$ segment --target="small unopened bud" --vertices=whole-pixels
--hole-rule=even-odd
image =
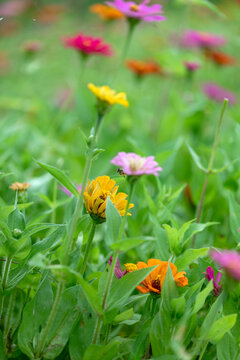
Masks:
[[[16,228],[12,231],[12,233],[15,238],[19,238],[22,234],[22,231],[20,229]]]
[[[94,137],[94,135],[92,134],[88,137],[87,141],[88,147],[90,145]]]

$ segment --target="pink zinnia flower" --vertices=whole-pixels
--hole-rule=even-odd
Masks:
[[[200,64],[196,62],[194,62],[184,61],[184,65],[188,71],[193,72],[197,70],[198,68],[199,70]]]
[[[218,296],[220,294],[221,290],[221,285],[220,287],[219,283],[222,277],[222,274],[219,272],[217,272],[217,275],[215,280],[214,271],[213,269],[210,265],[206,270],[205,276],[209,282],[210,281],[213,280],[213,287],[214,285],[213,292],[214,296]]]
[[[142,157],[134,153],[131,153],[119,152],[118,155],[111,160],[111,163],[117,166],[121,167],[125,174],[135,176],[147,174],[152,174],[156,176],[158,176],[158,172],[163,170],[162,169],[162,168],[158,166],[158,163],[154,160],[154,156],[144,157]]]
[[[200,32],[192,30],[186,30],[183,34],[181,41],[182,46],[189,47],[198,47],[203,48],[216,47],[221,46],[226,43],[226,39],[224,37],[205,32]]]
[[[228,275],[237,280],[240,281],[240,255],[238,252],[234,251],[225,250],[221,252],[220,252],[213,250],[209,253],[214,262],[216,262],[219,266],[225,270]]]
[[[61,189],[67,196],[72,197],[72,194],[66,187],[62,186]],[[80,194],[82,189],[82,185],[76,185],[76,188],[79,194]]]
[[[208,83],[203,85],[203,90],[205,94],[205,95],[211,99],[222,103],[226,97],[229,101],[229,104],[233,104],[237,102],[235,94],[219,86],[218,84],[214,83]]]
[[[116,0],[112,1],[114,2],[106,2],[108,5],[113,7],[117,9],[121,12],[127,17],[131,19],[142,20],[149,22],[157,21],[161,21],[165,20],[165,17],[161,15],[162,11],[162,7],[160,4],[148,5],[149,1],[150,0],[145,0],[140,4],[136,4],[136,3],[132,1]]]
[[[117,263],[116,263],[114,271],[115,271],[115,274],[117,278],[118,279],[122,278],[127,272],[126,270],[122,271],[120,263],[118,257],[117,259]],[[108,262],[111,267],[112,265],[112,261],[113,259],[111,255],[109,262],[108,260]]]
[[[74,49],[80,52],[84,55],[88,56],[89,55],[99,55],[108,56],[112,55],[112,51],[110,45],[107,44],[103,42],[101,38],[95,38],[91,36],[87,36],[82,33],[79,34],[73,37],[65,37],[63,40],[66,46]]]

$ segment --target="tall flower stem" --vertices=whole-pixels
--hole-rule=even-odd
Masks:
[[[126,57],[130,44],[133,34],[134,29],[137,23],[130,20],[128,20],[128,29],[127,36],[126,36],[124,44],[123,49],[121,56],[121,63],[123,63],[123,62]]]
[[[105,311],[107,304],[108,297],[110,290],[113,278],[118,255],[118,251],[115,251],[113,255],[112,263],[109,271],[108,276],[107,282],[105,290],[103,297],[102,306],[103,311]],[[131,200],[134,188],[134,182],[130,182],[130,188],[126,209],[120,228],[117,241],[121,240],[123,234],[126,221],[128,208]],[[101,330],[102,324],[102,317],[98,316],[98,317],[93,337],[93,339],[92,343],[95,344],[97,343],[99,335]]]
[[[196,218],[196,223],[200,223],[204,204],[205,196],[209,179],[209,177],[212,173],[216,152],[219,140],[220,132],[222,124],[225,111],[228,103],[228,99],[224,99],[224,101],[221,112],[219,120],[215,137],[209,161],[205,179],[202,190],[200,198],[200,201],[197,209]],[[196,238],[196,233],[193,237],[192,242],[192,247],[194,247]]]
[[[87,242],[86,247],[86,248],[82,264],[80,269],[80,273],[83,277],[86,269],[87,262],[89,255],[90,250],[92,245],[92,243],[94,236],[96,228],[96,224],[93,222],[91,227]]]
[[[2,289],[4,290],[6,288],[9,274],[11,266],[12,260],[11,256],[10,258],[9,256],[6,260],[3,271],[2,278]],[[0,311],[0,320],[1,322],[3,308],[4,304],[4,294],[3,292],[1,296]]]
[[[93,158],[94,152],[95,147],[97,142],[97,138],[103,116],[99,114],[98,115],[95,127],[92,135],[91,136],[91,140],[90,147],[86,161],[86,163],[84,169],[82,183],[82,190],[78,198],[75,210],[70,226],[66,243],[66,250],[63,262],[64,265],[67,265],[70,251],[72,250],[75,230],[76,228],[78,219],[80,218],[82,214],[83,202],[83,198],[85,187],[86,187]]]

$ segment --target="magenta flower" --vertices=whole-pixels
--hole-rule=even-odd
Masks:
[[[196,62],[194,62],[184,61],[184,65],[189,72],[193,72],[197,70],[198,68],[199,70],[200,64]]]
[[[225,250],[221,252],[213,250],[209,253],[214,262],[218,264],[220,267],[224,269],[229,276],[239,281],[240,281],[240,255],[238,252],[234,251]]]
[[[158,166],[158,163],[154,160],[154,156],[144,157],[142,157],[134,153],[131,153],[119,152],[118,155],[111,160],[111,163],[117,166],[121,167],[124,173],[130,176],[135,176],[147,174],[152,174],[156,176],[158,176],[158,172],[163,170],[162,169],[162,168]]]
[[[63,42],[65,43],[66,47],[69,47],[74,49],[86,56],[93,55],[99,55],[108,56],[112,55],[112,51],[111,46],[103,42],[101,38],[95,38],[91,36],[86,36],[85,34],[81,33],[73,37],[67,37],[63,38]]]
[[[226,39],[224,37],[205,32],[200,32],[192,30],[187,30],[183,33],[181,41],[182,46],[187,47],[189,47],[194,48],[192,47],[201,48],[208,48],[221,46],[226,43]]]
[[[143,20],[148,22],[152,22],[154,21],[156,22],[165,20],[165,17],[159,14],[163,13],[162,12],[162,7],[160,4],[148,5],[149,1],[150,0],[145,0],[140,4],[136,4],[135,2],[131,1],[117,0],[113,0],[113,2],[106,2],[108,5],[113,7],[117,9],[121,12],[127,17],[131,19],[140,20],[138,21]]]
[[[220,287],[219,283],[222,277],[222,275],[219,271],[217,274],[216,278],[215,280],[214,272],[213,268],[210,266],[208,267],[207,267],[205,275],[208,281],[214,280],[213,281],[213,287],[214,285],[213,292],[214,296],[218,296],[220,294],[221,290],[221,285]]]
[[[114,270],[115,272],[115,274],[117,278],[118,279],[122,278],[127,272],[126,270],[122,271],[121,268],[121,266],[118,258],[117,257],[117,262]],[[111,255],[109,262],[108,260],[108,262],[110,266],[112,265],[112,261],[113,259]]]
[[[72,197],[72,194],[66,187],[62,186],[61,189],[67,196]],[[82,185],[76,185],[76,188],[79,194],[80,194],[82,189]]]
[[[208,83],[203,85],[203,90],[205,94],[205,95],[211,99],[222,103],[226,97],[229,101],[229,104],[233,104],[237,102],[235,94],[221,87],[217,84],[213,83]]]

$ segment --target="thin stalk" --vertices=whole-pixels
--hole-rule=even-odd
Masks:
[[[15,296],[15,292],[13,291],[10,296],[8,308],[6,316],[6,318],[4,326],[4,331],[3,335],[5,346],[6,349],[7,347],[7,341],[10,325],[12,314],[14,306]]]
[[[65,255],[63,261],[63,265],[67,265],[70,251],[72,250],[73,243],[75,230],[76,228],[78,219],[80,218],[82,214],[83,203],[84,197],[83,199],[84,190],[87,184],[89,173],[90,171],[93,158],[94,150],[96,145],[98,132],[99,132],[100,125],[102,118],[102,117],[98,115],[97,121],[94,130],[93,137],[91,141],[90,147],[86,162],[84,169],[82,183],[82,190],[79,197],[78,198],[75,210],[70,227],[66,243],[66,250]]]
[[[104,345],[107,345],[109,336],[111,329],[111,324],[107,324],[107,326],[105,336]]]
[[[118,251],[115,251],[113,255],[112,263],[110,269],[104,294],[102,303],[102,307],[103,311],[106,309],[107,305],[107,301],[112,282],[113,278],[118,255]],[[123,234],[127,216],[128,209],[132,196],[134,187],[134,183],[130,183],[130,188],[126,209],[121,225],[119,232],[117,241],[121,240]],[[100,332],[102,325],[102,317],[98,316],[98,317],[93,337],[93,339],[92,343],[95,344],[97,343]]]
[[[224,99],[224,101],[219,120],[215,137],[209,161],[205,179],[202,190],[199,204],[197,209],[196,218],[196,223],[200,223],[203,210],[204,203],[205,197],[206,192],[209,179],[209,177],[212,173],[216,152],[219,140],[220,132],[223,121],[224,114],[228,103],[228,99]],[[192,247],[194,247],[197,234],[196,233],[193,237],[192,242]]]
[[[8,278],[11,266],[12,260],[11,256],[10,258],[9,256],[6,261],[5,266],[3,271],[2,282],[2,288],[5,289],[7,285]]]
[[[202,359],[207,347],[208,343],[209,342],[206,342],[202,349],[201,353],[198,360],[201,360]]]
[[[86,269],[87,262],[89,255],[90,250],[92,245],[92,243],[94,236],[96,228],[96,225],[93,221],[88,238],[85,252],[82,265],[80,269],[80,273],[83,277]]]
[[[121,63],[123,63],[123,62],[126,57],[130,44],[133,34],[134,29],[136,24],[132,24],[130,21],[128,24],[128,29],[127,36],[126,36],[122,52],[121,57]]]
[[[57,309],[61,299],[64,288],[64,284],[61,282],[58,283],[57,291],[53,306],[50,314],[44,331],[38,347],[37,346],[35,357],[37,358],[41,358],[42,352],[44,349],[46,340],[48,333],[53,321],[54,321]]]

